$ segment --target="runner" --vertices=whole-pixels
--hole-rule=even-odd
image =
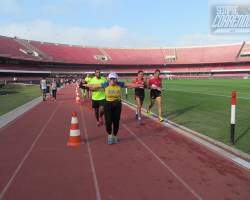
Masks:
[[[143,85],[136,84],[134,83],[130,83],[118,82],[118,75],[115,73],[110,73],[108,76],[108,82],[105,82],[101,84],[87,84],[84,86],[89,87],[92,89],[100,88],[104,88],[105,90],[105,99],[106,99],[104,107],[105,122],[106,130],[108,134],[108,144],[114,144],[118,143],[118,139],[117,135],[119,128],[119,124],[122,106],[121,99],[121,88],[127,87],[129,88],[142,87]]]
[[[84,99],[86,97],[87,93],[87,88],[82,85],[86,84],[87,84],[87,83],[84,78],[83,76],[83,80],[82,78],[79,83],[79,88],[81,88],[82,94]]]
[[[139,70],[138,72],[138,76],[134,82],[134,83],[144,85],[141,87],[135,88],[135,98],[137,107],[136,112],[136,120],[137,118],[140,122],[141,120],[141,109],[144,99],[145,95],[145,91],[144,88],[146,87],[146,83],[143,76],[144,76],[143,71]]]
[[[94,109],[95,115],[97,122],[97,126],[99,126],[103,125],[103,119],[104,109],[105,97],[105,93],[103,88],[99,88],[92,91],[92,108]],[[95,77],[93,77],[90,81],[89,79],[89,84],[101,84],[107,81],[102,75],[101,77],[101,71],[98,69],[96,69],[95,72]]]
[[[51,84],[52,96],[54,99],[55,100],[56,100],[57,88],[57,83],[55,79],[53,79]]]
[[[45,77],[43,77],[40,82],[40,89],[41,87],[43,97],[43,101],[47,100],[46,99],[47,86],[47,82]]]
[[[147,112],[150,116],[151,112],[151,109],[156,101],[157,102],[158,114],[158,118],[160,122],[163,122],[165,120],[162,117],[161,97],[162,85],[161,80],[159,76],[160,76],[160,71],[158,68],[154,73],[154,77],[151,79],[150,79],[148,84],[150,89],[150,104],[147,110]]]
[[[85,76],[85,81],[87,84],[90,83],[91,78],[92,78],[90,74],[87,74],[86,78]],[[90,98],[91,94],[91,90],[90,92],[89,88],[85,89],[87,90],[87,98]]]

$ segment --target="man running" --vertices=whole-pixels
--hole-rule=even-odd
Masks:
[[[47,86],[47,82],[45,78],[44,76],[40,82],[40,87],[42,91],[43,97],[43,101],[47,100],[46,99]]]
[[[79,88],[81,88],[82,94],[84,99],[85,98],[87,94],[86,90],[87,92],[87,88],[84,86],[82,85],[86,84],[87,84],[87,83],[84,78],[82,79],[81,79],[79,84]]]
[[[55,79],[53,79],[51,85],[52,96],[54,99],[55,100],[56,100],[57,88],[57,83]]]
[[[103,119],[104,109],[105,97],[105,93],[103,88],[98,88],[92,91],[92,107],[94,110],[95,115],[97,122],[97,126],[99,126],[103,125]],[[90,79],[88,83],[91,84],[102,84],[107,81],[102,75],[101,77],[101,71],[98,69],[96,69],[95,72],[95,76],[91,79]]]

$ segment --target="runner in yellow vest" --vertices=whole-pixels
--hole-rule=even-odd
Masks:
[[[94,109],[95,115],[97,121],[97,125],[99,126],[103,125],[103,116],[104,112],[105,94],[104,89],[100,88],[98,89],[96,89],[92,90],[92,98],[91,96],[92,102],[92,108]],[[89,80],[88,84],[102,84],[108,80],[102,76],[101,75],[101,71],[98,69],[96,69],[95,72],[95,76]]]
[[[115,73],[110,73],[108,76],[108,81],[105,82],[101,84],[86,84],[83,86],[89,87],[93,90],[94,89],[100,88],[104,89],[105,93],[105,100],[104,108],[105,122],[106,130],[108,134],[108,144],[114,144],[118,143],[118,139],[117,135],[119,128],[119,124],[122,106],[121,99],[121,88],[126,87],[131,88],[140,87],[144,86],[141,84],[133,83],[129,83],[119,82],[118,79],[118,75]]]

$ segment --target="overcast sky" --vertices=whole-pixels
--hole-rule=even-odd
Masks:
[[[0,35],[15,37],[14,36],[26,39],[69,44],[76,44],[90,46],[121,47],[155,47],[178,46],[216,44],[241,42],[244,40],[250,40],[250,34],[240,35],[215,35],[210,33],[210,5],[219,1],[196,0],[111,0],[12,0],[0,0]],[[250,1],[241,0],[246,3]]]

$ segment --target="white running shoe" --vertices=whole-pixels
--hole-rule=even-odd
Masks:
[[[107,143],[110,145],[113,144],[113,136],[112,135],[108,135],[108,139]]]
[[[119,142],[118,137],[119,136],[113,136],[113,143],[116,144]]]

